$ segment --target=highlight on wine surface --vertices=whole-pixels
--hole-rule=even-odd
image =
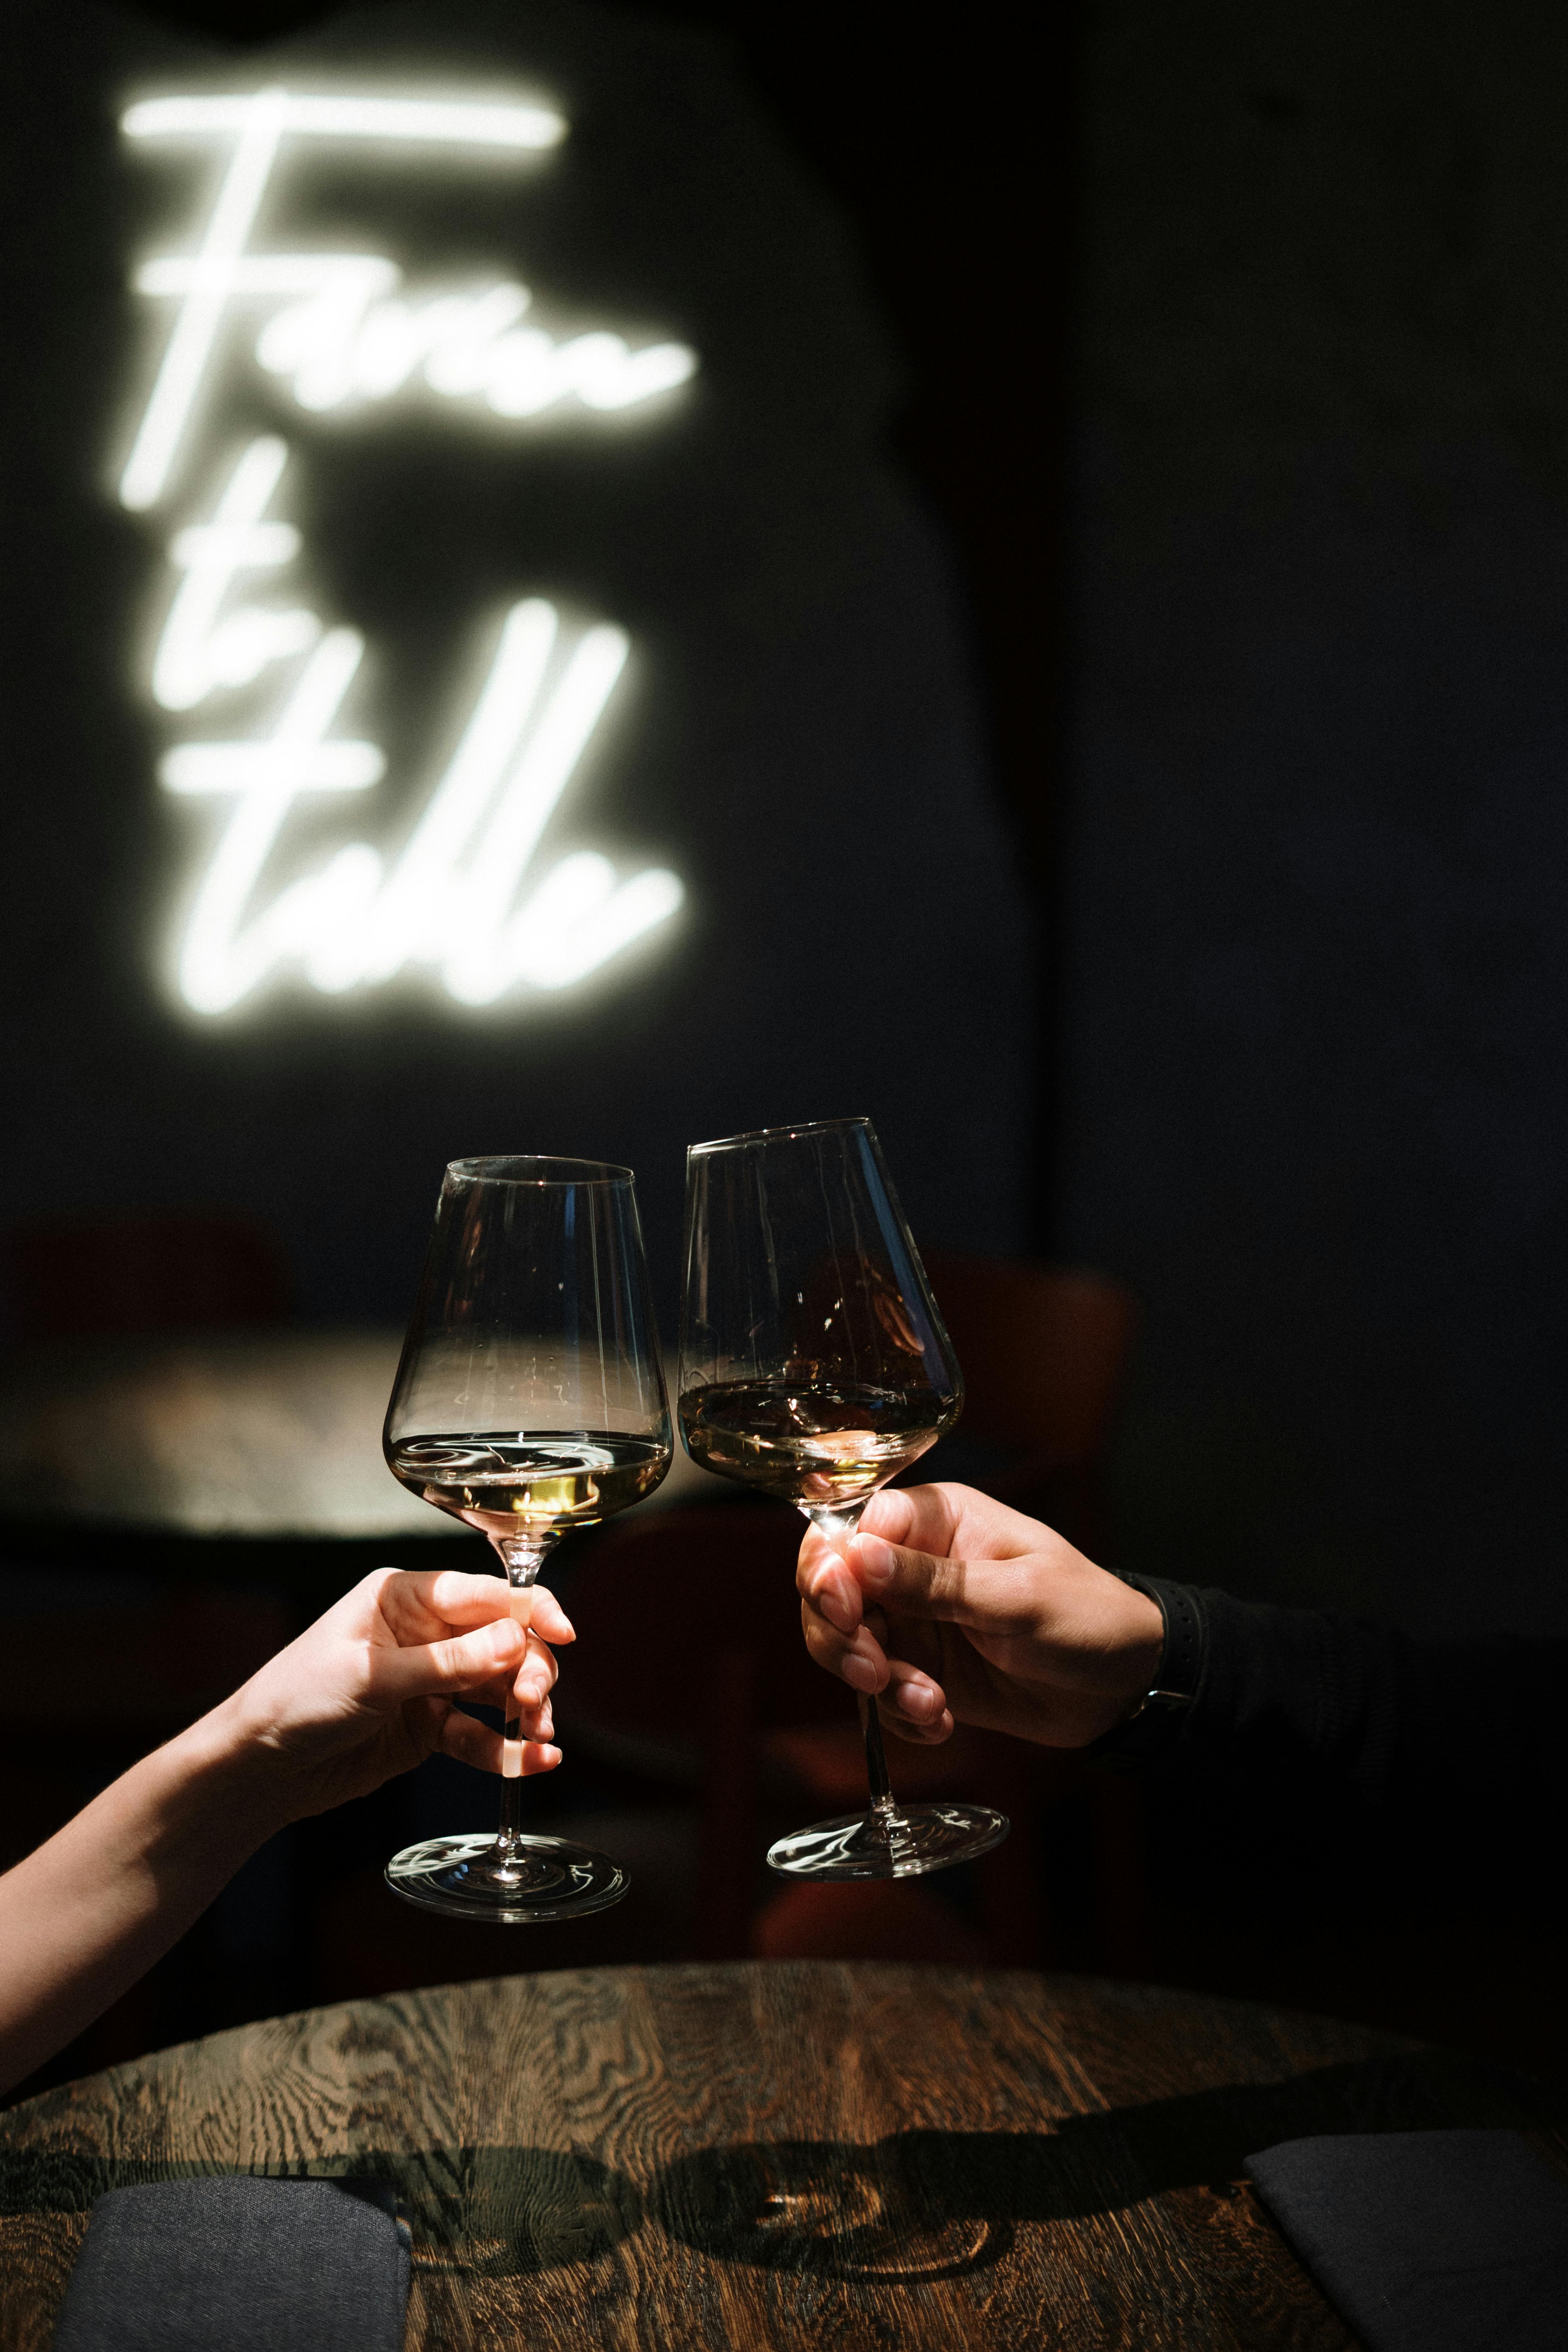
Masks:
[[[871,1496],[928,1451],[963,1410],[963,1378],[869,1121],[860,1118],[766,1129],[694,1146],[689,1152],[679,1412],[687,1451],[700,1466],[795,1505],[834,1543],[848,1538]],[[940,1869],[983,1853],[1007,1835],[1008,1821],[991,1808],[960,1801],[900,1806],[891,1790],[876,1705],[859,1700],[870,1796],[869,1810],[816,1823],[775,1842],[768,1863],[784,1874],[836,1879],[900,1877]]]
[[[602,1163],[529,1156],[455,1160],[446,1171],[419,1295],[386,1416],[383,1450],[395,1476],[426,1501],[486,1534],[520,1597],[535,1580],[547,1553],[566,1529],[593,1524],[649,1495],[667,1473],[674,1450],[631,1171]],[[388,1883],[407,1900],[457,1916],[517,1925],[605,1908],[626,1892],[626,1874],[607,1856],[564,1840],[524,1834],[521,1825],[521,1720],[510,1705],[502,1727],[508,1763],[499,1833],[439,1837],[405,1850],[387,1867]]]
[[[570,1525],[590,1525],[650,1494],[667,1472],[670,1454],[649,1440],[620,1437],[610,1432],[586,1431],[547,1442],[509,1429],[465,1437],[416,1438],[392,1449],[389,1459],[395,1476],[423,1498],[494,1538],[557,1535]]]

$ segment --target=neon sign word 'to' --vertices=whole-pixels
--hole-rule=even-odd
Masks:
[[[520,600],[491,627],[488,671],[467,724],[410,835],[395,854],[354,842],[257,902],[295,805],[303,796],[370,792],[387,772],[379,744],[337,730],[367,650],[358,631],[329,623],[307,603],[257,602],[257,576],[279,573],[303,554],[301,534],[285,512],[289,446],[271,433],[251,439],[167,542],[168,590],[148,681],[156,704],[174,714],[248,692],[273,669],[285,672],[260,730],[178,742],[162,759],[159,779],[171,794],[218,803],[226,814],[185,910],[175,958],[176,984],[189,1007],[207,1016],[231,1011],[284,967],[335,995],[425,967],[457,1004],[484,1006],[522,987],[556,991],[583,978],[676,913],[684,893],[675,874],[653,868],[623,879],[605,856],[580,848],[535,877],[535,852],[627,664],[628,639],[614,625],[589,626],[570,643],[555,605],[541,596]],[[626,412],[669,394],[695,372],[695,354],[673,341],[633,347],[608,328],[558,339],[531,321],[531,292],[511,278],[460,289],[411,290],[388,255],[268,251],[252,244],[275,175],[297,142],[374,142],[416,152],[457,147],[502,162],[557,145],[566,125],[548,106],[485,100],[311,95],[273,90],[153,99],[129,108],[121,126],[132,141],[187,141],[217,151],[221,173],[191,252],[150,257],[133,274],[136,290],[176,309],[119,482],[121,503],[144,513],[163,504],[189,467],[227,357],[224,332],[244,313],[257,365],[309,411],[353,410],[414,389],[457,411],[519,421],[554,408]]]

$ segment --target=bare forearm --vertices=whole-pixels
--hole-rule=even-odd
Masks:
[[[571,1624],[544,1587],[532,1588],[530,1628],[513,1622],[508,1585],[491,1576],[374,1570],[217,1709],[124,1775],[36,1853],[0,1879],[0,2091],[14,2084],[103,2011],[179,1937],[250,1854],[283,1824],[373,1790],[437,1750],[493,1772],[501,1763],[500,1737],[453,1703],[509,1689],[539,1735],[523,1745],[524,1770],[549,1770],[561,1758],[549,1740],[550,1642],[573,1639]]]
[[[284,1820],[276,1791],[235,1735],[228,1708],[220,1708],[125,1773],[39,1849],[0,1878],[0,2090],[10,2087],[99,2015],[180,1937],[238,1867]]]

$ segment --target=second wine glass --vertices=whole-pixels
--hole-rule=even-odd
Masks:
[[[558,1538],[640,1500],[662,1480],[672,1456],[671,1429],[653,1323],[631,1171],[592,1162],[527,1157],[461,1160],[447,1166],[423,1281],[387,1414],[384,1441],[387,1463],[403,1485],[488,1536],[514,1590],[514,1614],[527,1622],[526,1591]],[[503,1789],[499,1832],[439,1837],[400,1852],[387,1866],[387,1882],[408,1901],[451,1915],[510,1925],[575,1916],[606,1907],[626,1892],[626,1875],[612,1859],[582,1845],[521,1830],[521,1727],[509,1698],[503,1729]]]
[[[794,1503],[830,1539],[843,1541],[874,1493],[925,1453],[957,1419],[963,1401],[961,1373],[868,1118],[854,1118],[757,1131],[692,1147],[688,1155],[685,1291],[679,1387],[681,1430],[689,1456],[707,1469]],[[779,1840],[767,1857],[775,1871],[826,1879],[886,1878],[927,1873],[973,1857],[1007,1835],[1007,1818],[988,1807],[959,1801],[900,1805],[890,1789],[876,1703],[859,1699],[870,1791],[869,1811],[821,1822]]]

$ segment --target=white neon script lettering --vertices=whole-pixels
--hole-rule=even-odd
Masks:
[[[552,147],[565,133],[563,120],[546,107],[479,102],[309,96],[274,88],[248,95],[153,99],[128,109],[121,127],[134,141],[194,140],[232,150],[194,253],[151,258],[134,275],[137,291],[178,301],[174,322],[119,485],[124,505],[143,511],[163,497],[209,376],[226,315],[237,302],[283,302],[262,325],[255,351],[262,367],[289,383],[298,403],[315,411],[390,397],[417,376],[443,399],[479,399],[497,415],[521,419],[574,398],[585,408],[610,411],[632,406],[688,381],[698,362],[687,347],[668,341],[634,350],[620,336],[600,329],[560,341],[540,328],[517,324],[533,300],[530,289],[511,280],[411,300],[398,296],[403,272],[390,257],[375,254],[252,252],[247,248],[285,142],[356,140],[424,147],[480,148],[498,157]]]
[[[308,627],[313,648],[270,733],[258,740],[185,742],[164,756],[160,781],[180,796],[233,796],[233,809],[190,907],[178,959],[178,985],[193,1009],[210,1014],[230,1010],[283,963],[298,960],[314,986],[333,994],[421,964],[437,969],[453,999],[474,1007],[492,1003],[523,982],[551,991],[578,981],[679,908],[684,891],[673,873],[653,868],[621,882],[608,859],[582,850],[561,859],[515,912],[514,904],[542,836],[619,680],[630,649],[623,631],[605,625],[587,630],[561,661],[558,612],[544,599],[524,600],[507,614],[487,678],[449,764],[395,865],[364,843],[341,847],[321,869],[292,882],[259,914],[248,910],[294,803],[305,793],[361,792],[382,780],[385,756],[375,742],[329,737],[365,651],[353,629],[323,630],[315,614],[244,609],[219,618],[217,603],[237,570],[288,560],[287,526],[259,517],[281,477],[280,443],[261,439],[246,449],[218,498],[213,521],[178,534],[173,552],[187,565],[153,663],[167,702],[177,689],[184,708],[279,657],[286,625]]]
[[[433,969],[454,1002],[485,1006],[522,984],[554,991],[578,981],[676,912],[685,895],[678,877],[659,867],[621,879],[608,858],[583,848],[563,856],[525,892],[540,845],[625,669],[630,647],[623,631],[601,624],[566,644],[555,606],[541,597],[517,603],[503,618],[486,679],[448,765],[396,857],[354,841],[258,904],[286,825],[303,796],[369,791],[386,772],[380,744],[332,732],[361,669],[365,641],[303,604],[254,601],[254,575],[280,572],[303,551],[300,530],[278,511],[290,454],[271,434],[243,448],[205,516],[174,533],[167,552],[176,576],[152,663],[153,698],[174,712],[251,687],[274,664],[302,665],[262,735],[184,743],[166,753],[159,776],[172,793],[228,803],[216,848],[193,893],[177,953],[177,984],[189,1005],[208,1015],[230,1010],[290,961],[316,989],[333,993],[387,981],[411,966]],[[316,97],[270,90],[237,96],[156,99],[130,109],[122,123],[131,137],[216,140],[233,148],[195,256],[145,264],[135,284],[181,303],[121,484],[123,503],[144,510],[164,497],[205,390],[226,312],[238,298],[283,299],[261,328],[257,355],[310,408],[387,397],[418,373],[443,398],[482,397],[498,415],[522,417],[574,394],[587,407],[625,407],[686,379],[696,359],[677,344],[630,351],[620,338],[596,331],[563,342],[520,324],[532,297],[512,280],[420,301],[401,299],[398,268],[382,255],[252,253],[247,247],[284,137],[444,143],[495,152],[551,147],[566,127],[550,108],[487,101]]]
[[[219,618],[226,594],[238,573],[284,565],[300,552],[300,535],[292,525],[262,520],[288,459],[285,443],[271,436],[254,442],[242,457],[220,498],[212,521],[179,531],[170,546],[171,562],[185,575],[175,591],[153,660],[152,681],[154,697],[166,709],[190,709],[217,688],[247,685],[270,663],[310,648],[321,633],[319,617],[308,610],[246,607]]]

